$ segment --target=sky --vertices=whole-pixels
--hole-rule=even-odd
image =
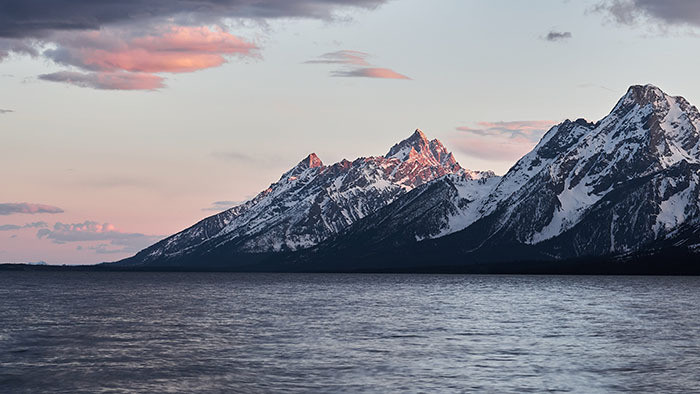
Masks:
[[[312,151],[326,163],[381,154],[420,127],[430,138],[439,138],[465,168],[505,173],[551,126],[566,119],[598,120],[607,114],[630,85],[652,83],[667,92],[700,104],[700,50],[700,2],[689,0],[522,1],[416,0],[144,0],[91,2],[80,0],[0,0],[0,262],[46,262],[52,264],[84,264],[119,260],[210,215],[253,197]]]

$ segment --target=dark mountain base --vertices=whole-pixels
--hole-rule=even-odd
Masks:
[[[413,260],[409,262],[386,261],[382,263],[375,260],[354,261],[339,259],[332,264],[317,262],[301,262],[297,255],[239,256],[235,260],[224,259],[211,259],[207,261],[182,261],[172,265],[127,266],[110,264],[104,264],[85,266],[55,266],[20,264],[0,264],[0,271],[120,271],[143,272],[274,272],[297,273],[417,273],[448,274],[507,274],[530,275],[700,275],[700,257],[682,248],[665,250],[658,253],[641,256],[594,258],[583,258],[560,261],[516,261],[480,263],[468,262],[457,264],[443,264],[445,260],[437,256],[428,260]]]

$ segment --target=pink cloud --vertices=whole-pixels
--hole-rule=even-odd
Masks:
[[[51,229],[45,228],[38,230],[36,234],[37,238],[50,240],[56,244],[62,244],[76,242],[87,242],[108,241],[110,245],[120,247],[109,251],[111,253],[116,253],[135,252],[159,240],[162,236],[123,232],[117,229],[114,225],[107,223],[101,223],[93,221],[86,221],[81,223],[56,223]],[[101,252],[108,252],[103,247]]]
[[[111,224],[107,223],[101,224],[97,222],[87,221],[81,223],[67,224],[59,223],[55,223],[54,229],[55,231],[68,232],[91,233],[98,233],[115,232],[116,230],[115,226]]]
[[[505,161],[515,161],[531,150],[546,132],[555,122],[548,120],[533,120],[535,121],[477,122],[474,127],[462,126],[456,128],[460,133],[451,138],[451,144],[465,154],[481,159]]]
[[[513,140],[506,140],[501,138],[495,139],[490,139],[462,136],[451,139],[450,144],[460,151],[466,154],[477,158],[491,160],[506,160],[513,161],[518,159],[531,150],[535,144],[530,141],[521,139]]]
[[[359,68],[351,70],[340,71],[336,71],[332,72],[332,76],[339,77],[364,77],[371,78],[394,79],[398,79],[411,80],[408,76],[398,73],[390,69],[386,68],[368,67],[363,68]]]
[[[77,86],[108,90],[153,90],[161,88],[164,86],[162,77],[153,74],[139,73],[115,72],[93,72],[87,73],[67,71],[40,75],[38,79],[55,82],[62,82],[72,84]]]
[[[366,58],[370,56],[368,53],[352,50],[339,50],[341,51],[332,52],[321,55],[318,59],[311,60],[304,62],[307,64],[337,64],[351,66],[343,70],[336,70],[331,72],[331,76],[336,77],[358,77],[387,79],[396,79],[411,80],[408,76],[399,73],[388,68],[374,67],[366,67],[371,65],[367,62]]]
[[[457,130],[483,136],[489,135],[494,136],[524,137],[531,140],[538,141],[541,137],[555,122],[550,120],[534,120],[530,121],[519,121],[477,122],[475,127],[461,126],[456,128]]]
[[[57,48],[48,50],[43,53],[57,63],[69,65],[93,72],[86,74],[68,71],[45,75],[41,79],[71,83],[80,86],[101,89],[148,90],[156,89],[163,86],[163,78],[154,73],[184,73],[219,66],[226,62],[228,56],[255,56],[258,49],[256,45],[220,29],[212,29],[204,27],[166,26],[156,29],[151,33],[139,35],[116,29],[73,33],[66,33],[56,36]]]
[[[155,73],[160,72],[189,72],[221,65],[226,61],[223,55],[250,55],[252,51],[257,50],[256,46],[220,29],[212,30],[206,27],[191,27],[172,26],[160,29],[154,34],[123,39],[123,33],[112,31],[85,32],[66,42],[65,53],[57,52],[59,56],[51,57],[61,62],[66,62],[75,66],[103,71],[122,71]],[[73,48],[72,44],[80,44]]]

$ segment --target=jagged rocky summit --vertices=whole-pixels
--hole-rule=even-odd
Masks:
[[[359,158],[351,162],[346,160],[327,166],[313,153],[282,175],[280,179],[246,203],[207,218],[187,229],[163,240],[141,252],[127,262],[131,264],[164,263],[194,256],[203,256],[222,248],[232,254],[247,254],[293,251],[316,245],[394,201],[407,192],[448,174],[466,180],[476,180],[495,175],[491,172],[470,171],[462,168],[437,138],[429,142],[422,130],[416,130],[410,137],[393,146],[386,155]]]
[[[116,264],[131,267],[216,265],[233,269],[316,270],[341,271],[366,270],[457,270],[478,267],[480,272],[498,266],[514,271],[528,262],[554,262],[576,261],[577,267],[606,264],[658,264],[663,260],[700,262],[700,112],[682,97],[669,96],[653,85],[632,85],[607,116],[593,124],[582,119],[565,121],[551,128],[536,146],[501,177],[489,171],[465,171],[438,140],[429,141],[420,130],[391,148],[385,156],[361,158],[326,166],[312,153],[254,199],[204,220]]]

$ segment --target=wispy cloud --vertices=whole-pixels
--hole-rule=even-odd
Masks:
[[[245,202],[246,201],[244,201],[223,200],[225,201],[218,201],[212,202],[212,203],[210,207],[202,208],[203,211],[213,211],[220,212],[241,204]]]
[[[42,204],[24,203],[0,203],[0,215],[8,215],[20,213],[23,214],[43,214],[45,213],[50,214],[63,213],[64,211],[60,208],[54,206]]]
[[[596,84],[590,83],[584,83],[576,86],[578,88],[586,89],[589,88],[596,88],[606,90],[610,92],[616,92],[615,90],[610,88],[603,85]]]
[[[268,153],[260,155],[250,155],[250,154],[235,150],[223,150],[221,151],[215,151],[210,153],[211,157],[224,161],[230,161],[235,162],[241,165],[252,166],[258,168],[262,167],[267,168],[278,168],[280,162],[285,162],[289,159],[273,153]]]
[[[68,83],[76,86],[104,90],[155,90],[164,87],[163,78],[152,74],[117,72],[93,72],[87,73],[68,71],[61,71],[59,72],[39,75],[38,78],[45,81]]]
[[[29,228],[41,228],[48,227],[48,223],[41,221],[39,222],[35,222],[29,223],[22,225],[14,225],[12,224],[0,225],[0,231],[12,231]]]
[[[322,54],[319,58],[310,60],[305,62],[307,64],[333,64],[347,66],[343,69],[331,71],[330,75],[333,77],[355,77],[411,80],[408,76],[399,73],[391,69],[378,67],[367,67],[372,65],[366,60],[370,55],[364,52],[352,50],[341,50]]]
[[[529,121],[506,121],[488,122],[484,121],[476,123],[475,127],[463,126],[457,127],[456,130],[483,136],[497,136],[511,138],[517,138],[521,137],[531,141],[537,142],[542,136],[555,122],[550,120],[531,120]]]
[[[473,126],[461,126],[456,128],[460,133],[451,138],[450,142],[460,151],[471,156],[483,159],[502,160],[516,160],[532,149],[545,133],[555,122],[548,120],[536,120],[532,121],[518,121],[478,122]]]
[[[365,59],[371,55],[364,52],[351,50],[341,50],[338,51],[326,53],[315,59],[303,62],[307,64],[347,64],[359,66],[368,66],[369,64]]]
[[[365,68],[361,68],[350,70],[346,70],[334,71],[330,74],[334,77],[360,77],[371,78],[394,79],[401,79],[410,80],[411,78],[405,75],[399,73],[387,68],[381,68],[367,67]]]
[[[116,229],[114,225],[107,223],[101,223],[93,221],[86,221],[82,223],[69,223],[69,224],[58,222],[50,229],[40,229],[37,233],[37,238],[50,240],[54,243],[61,244],[75,242],[108,241],[108,245],[117,248],[110,249],[115,253],[135,252],[144,248],[160,240],[163,236],[123,232]]]
[[[570,32],[562,32],[551,30],[553,31],[548,32],[543,38],[548,41],[554,42],[559,41],[563,41],[572,38],[572,33]]]
[[[98,254],[116,254],[131,253],[139,251],[144,248],[139,248],[135,249],[128,246],[116,247],[114,245],[106,243],[101,243],[94,246],[88,246],[85,248],[79,245],[80,251],[84,249],[93,251]]]

